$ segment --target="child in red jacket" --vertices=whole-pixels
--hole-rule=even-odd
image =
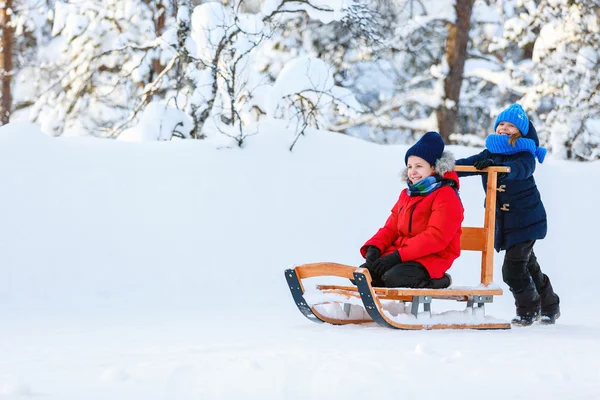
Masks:
[[[460,254],[461,224],[464,218],[464,210],[458,194],[459,182],[457,174],[453,171],[454,158],[450,152],[444,152],[444,141],[437,132],[428,132],[414,145],[408,150],[405,156],[406,168],[403,175],[409,185],[401,193],[384,226],[361,247],[360,251],[367,262],[361,266],[368,269],[373,280],[371,285],[382,287],[442,288],[450,286],[451,282],[450,276],[445,273]]]

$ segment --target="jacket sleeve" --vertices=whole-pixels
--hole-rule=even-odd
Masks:
[[[374,246],[378,248],[382,254],[386,249],[390,247],[393,242],[399,237],[397,225],[398,215],[398,211],[401,201],[402,195],[392,209],[390,215],[382,228],[379,229],[377,233],[362,246],[360,250],[362,256],[366,257],[366,251],[368,246]]]
[[[502,165],[507,166],[511,168],[511,172],[501,179],[504,180],[521,180],[526,179],[533,175],[536,165],[535,157],[531,153],[527,152],[522,152],[524,153],[519,153],[519,158],[512,160],[503,162]]]
[[[447,247],[461,227],[462,222],[464,218],[464,209],[459,197],[451,187],[441,189],[432,205],[432,211],[429,219],[427,228],[417,235],[406,240],[399,250],[400,255],[403,262],[415,260],[431,254],[438,253]]]
[[[472,156],[456,160],[455,165],[460,165],[473,166],[475,162],[486,159],[491,158],[491,153],[486,149],[481,152]],[[459,177],[464,177],[477,175],[481,175],[481,173],[475,172],[457,172]]]

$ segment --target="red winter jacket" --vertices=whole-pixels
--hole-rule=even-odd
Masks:
[[[441,278],[460,254],[460,248],[461,224],[464,218],[464,209],[458,195],[451,186],[444,186],[425,196],[409,196],[405,188],[401,193],[399,199],[392,209],[391,214],[382,228],[359,249],[365,258],[367,246],[376,246],[381,252],[383,256],[391,253],[397,249],[403,262],[414,261],[421,263],[428,271],[431,278]],[[444,178],[451,179],[459,183],[457,172],[451,171],[444,174]]]

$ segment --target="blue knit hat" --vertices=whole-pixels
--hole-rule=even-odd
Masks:
[[[508,122],[514,125],[518,128],[522,135],[526,136],[528,132],[529,128],[529,120],[526,114],[521,105],[515,103],[510,106],[499,114],[495,122],[494,129],[494,133],[496,130],[498,125],[502,122]]]
[[[420,157],[427,161],[430,165],[435,166],[436,161],[441,158],[445,145],[443,140],[439,133],[431,131],[422,136],[406,153],[405,158],[405,165],[407,165],[408,159],[412,155]]]

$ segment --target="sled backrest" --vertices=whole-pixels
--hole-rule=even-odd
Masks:
[[[486,201],[483,227],[462,227],[461,244],[461,250],[474,251],[479,251],[482,253],[481,264],[481,283],[486,286],[490,284],[493,280],[494,233],[495,229],[496,191],[503,189],[497,188],[497,173],[509,173],[511,168],[498,166],[479,170],[472,166],[455,166],[455,171],[460,172],[473,172],[488,173],[488,177],[486,191]]]

